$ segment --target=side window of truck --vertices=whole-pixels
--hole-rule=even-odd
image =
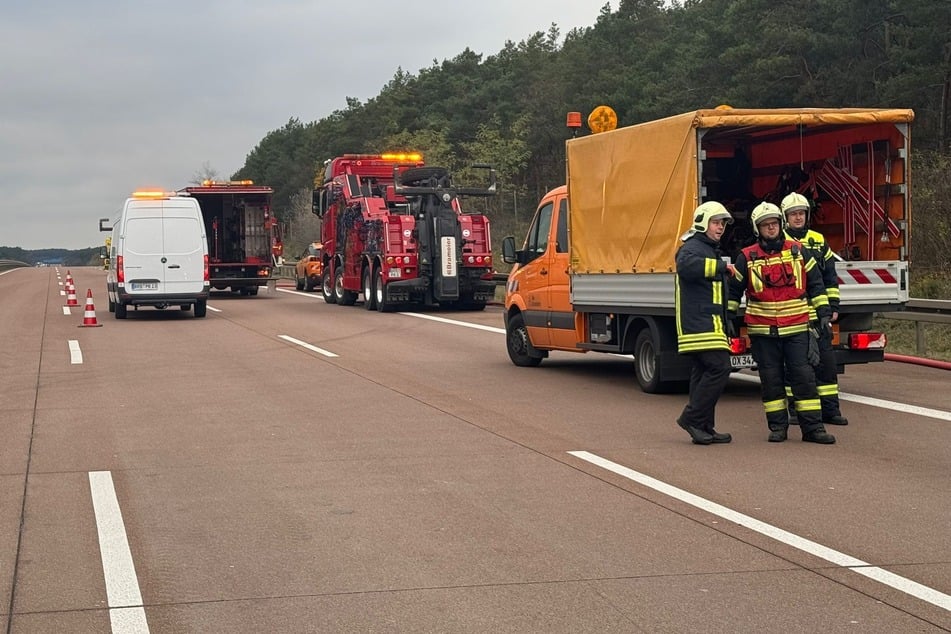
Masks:
[[[557,222],[556,243],[556,252],[561,253],[568,253],[568,229],[567,225],[568,219],[568,198],[562,198],[560,202]]]
[[[548,203],[540,207],[536,215],[534,223],[529,233],[528,240],[526,247],[529,257],[529,261],[535,259],[546,251],[548,244],[553,207],[553,203]]]

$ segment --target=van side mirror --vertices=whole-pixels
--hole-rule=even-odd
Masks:
[[[104,223],[108,223],[110,219],[108,218],[100,218],[99,221],[99,231],[102,232],[108,231],[112,231],[112,227],[110,226],[108,227],[104,226]]]
[[[518,262],[518,255],[515,244],[515,240],[513,236],[505,236],[502,241],[502,258],[505,263],[512,264]]]

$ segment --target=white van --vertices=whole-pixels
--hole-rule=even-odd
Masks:
[[[126,319],[128,306],[151,306],[161,309],[176,305],[187,312],[193,305],[195,317],[205,317],[210,288],[207,239],[198,202],[193,198],[172,192],[134,192],[126,202],[111,228],[102,226],[105,219],[100,220],[100,231],[112,231],[107,287],[109,310],[118,319]]]

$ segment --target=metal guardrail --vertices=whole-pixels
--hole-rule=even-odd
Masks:
[[[905,304],[905,311],[880,313],[883,318],[892,320],[907,321],[915,321],[916,354],[923,356],[927,355],[927,347],[923,323],[933,323],[945,325],[951,325],[951,300],[916,299],[912,298]]]

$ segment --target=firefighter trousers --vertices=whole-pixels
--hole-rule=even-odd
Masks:
[[[715,407],[731,373],[730,359],[728,350],[710,350],[690,353],[693,358],[693,367],[691,372],[688,402],[681,415],[680,420],[683,424],[712,433],[715,423]]]
[[[771,431],[784,430],[789,426],[785,385],[787,378],[794,397],[801,430],[804,435],[824,428],[821,418],[821,407],[816,386],[815,372],[808,362],[808,331],[786,336],[751,336],[752,352],[760,376],[762,399],[768,426]]]
[[[841,416],[837,378],[837,369],[836,358],[832,343],[832,334],[829,330],[824,331],[820,330],[818,339],[819,357],[819,366],[814,368],[818,393],[821,405],[821,417],[823,421],[828,421],[834,417]],[[791,415],[796,411],[795,402],[790,382],[787,376],[785,389]]]

